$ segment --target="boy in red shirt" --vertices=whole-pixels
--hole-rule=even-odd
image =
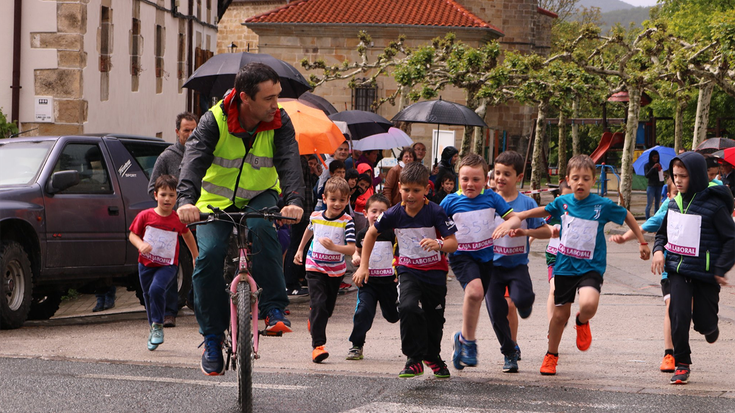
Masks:
[[[165,289],[178,272],[178,235],[182,236],[195,262],[198,255],[198,251],[194,237],[189,229],[179,219],[177,213],[173,210],[177,196],[176,192],[177,178],[170,175],[161,175],[155,182],[154,195],[159,206],[139,212],[130,227],[129,241],[139,250],[138,269],[150,329],[147,346],[151,352],[164,342],[163,324],[165,309]]]

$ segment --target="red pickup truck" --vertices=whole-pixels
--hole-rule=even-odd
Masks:
[[[156,205],[147,192],[149,175],[158,156],[170,144],[159,138],[106,134],[94,135],[0,139],[0,328],[19,328],[26,319],[43,319],[51,317],[58,308],[63,294],[70,288],[92,293],[97,288],[114,284],[140,290],[137,274],[137,250],[127,241],[127,230],[138,212]],[[191,283],[191,269],[182,266],[179,272],[180,290],[184,296]]]

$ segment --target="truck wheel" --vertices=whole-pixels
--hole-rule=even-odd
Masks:
[[[58,291],[50,291],[45,295],[40,296],[34,295],[31,304],[30,310],[28,314],[28,320],[46,320],[52,317],[59,308],[62,299],[63,293],[57,290]]]
[[[19,243],[11,241],[0,245],[0,327],[4,329],[12,329],[21,327],[27,318],[32,299],[32,275],[30,262],[27,254]]]

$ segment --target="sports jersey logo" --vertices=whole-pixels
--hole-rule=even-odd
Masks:
[[[563,209],[566,210],[568,209],[568,204],[563,204]]]
[[[602,205],[600,204],[596,205],[594,207],[595,214],[593,219],[597,220],[598,219],[600,218],[601,213],[601,209]]]
[[[445,221],[445,225],[450,228],[455,225],[454,221],[452,219],[448,219],[450,220]]]

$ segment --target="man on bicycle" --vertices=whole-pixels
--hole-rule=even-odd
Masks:
[[[178,215],[184,224],[198,221],[201,212],[209,212],[208,204],[226,211],[257,210],[276,205],[280,193],[283,197],[282,215],[300,220],[302,215],[304,185],[298,149],[293,126],[286,112],[278,107],[277,99],[281,89],[279,76],[271,67],[260,63],[252,63],[241,68],[235,79],[234,89],[201,117],[199,125],[189,138],[182,163],[179,185]],[[201,363],[202,371],[208,375],[221,375],[225,369],[222,351],[223,334],[229,323],[229,300],[223,276],[223,267],[232,226],[221,221],[198,227],[197,234],[199,254],[192,278],[193,282],[195,312],[205,346]],[[288,302],[283,274],[281,248],[273,224],[263,219],[249,219],[247,223],[252,241],[252,275],[262,290],[259,302],[259,313],[265,315],[266,330],[270,333],[291,332],[290,323],[284,316],[284,310]]]

